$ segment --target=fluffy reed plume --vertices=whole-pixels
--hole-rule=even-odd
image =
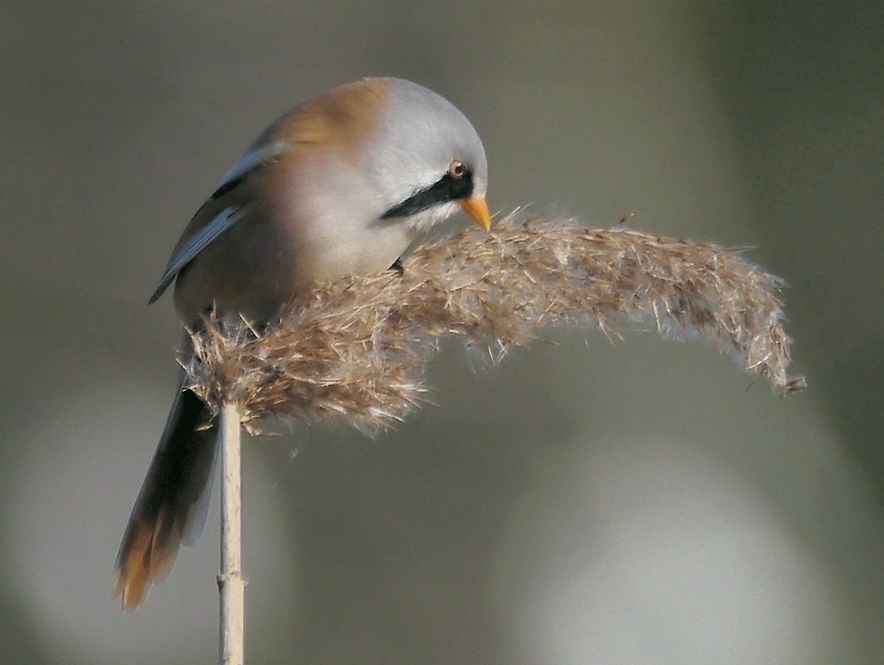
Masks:
[[[422,366],[440,336],[464,335],[470,343],[488,343],[500,354],[513,345],[527,345],[543,327],[562,323],[597,326],[609,336],[620,330],[652,327],[663,335],[700,336],[733,353],[748,373],[767,378],[779,394],[802,390],[805,380],[787,376],[790,340],[783,328],[782,281],[733,253],[711,243],[675,240],[635,231],[589,229],[560,218],[537,217],[520,223],[515,213],[497,225],[490,235],[475,229],[419,247],[404,263],[404,275],[389,273],[322,284],[299,297],[283,312],[280,320],[258,333],[243,324],[224,327],[218,320],[207,320],[206,330],[193,335],[198,357],[188,367],[194,389],[216,411],[224,402],[239,403],[244,422],[254,429],[256,420],[268,416],[312,416],[327,420],[339,417],[358,427],[386,426],[402,418],[423,399]]]

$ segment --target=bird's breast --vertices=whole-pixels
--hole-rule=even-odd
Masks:
[[[378,220],[385,203],[374,193],[371,183],[352,166],[335,159],[317,160],[314,152],[312,163],[306,164],[296,159],[279,162],[251,181],[248,200],[251,212],[207,246],[180,272],[175,289],[175,305],[185,323],[197,321],[202,313],[213,307],[222,314],[240,314],[251,320],[265,320],[311,283],[354,275],[376,274],[387,270],[414,240],[414,230],[396,220]]]

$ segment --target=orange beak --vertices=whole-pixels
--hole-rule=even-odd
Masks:
[[[474,196],[461,201],[461,207],[474,221],[486,231],[490,230],[492,220],[486,200],[483,196]]]

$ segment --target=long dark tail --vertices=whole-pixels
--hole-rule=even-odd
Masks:
[[[179,389],[154,456],[136,501],[120,546],[115,569],[114,597],[122,595],[122,610],[131,610],[138,606],[146,596],[151,584],[165,580],[170,572],[181,544],[192,544],[198,537],[204,524],[210,495],[212,473],[216,451],[216,425],[207,426],[209,410],[194,393],[184,388],[183,370]]]

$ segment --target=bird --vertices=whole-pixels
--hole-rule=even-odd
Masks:
[[[315,282],[401,269],[400,258],[418,237],[462,210],[488,232],[492,221],[487,202],[488,167],[484,147],[473,125],[451,102],[422,85],[399,78],[366,78],[328,90],[302,102],[266,128],[190,220],[172,252],[149,303],[155,302],[174,282],[174,307],[184,326],[198,330],[206,313],[268,323],[284,304]],[[192,544],[199,536],[206,518],[217,449],[217,427],[199,396],[187,389],[182,369],[177,394],[123,535],[115,566],[114,597],[120,597],[124,612],[142,604],[152,584],[167,579],[182,544]],[[186,334],[183,354],[193,354]]]

